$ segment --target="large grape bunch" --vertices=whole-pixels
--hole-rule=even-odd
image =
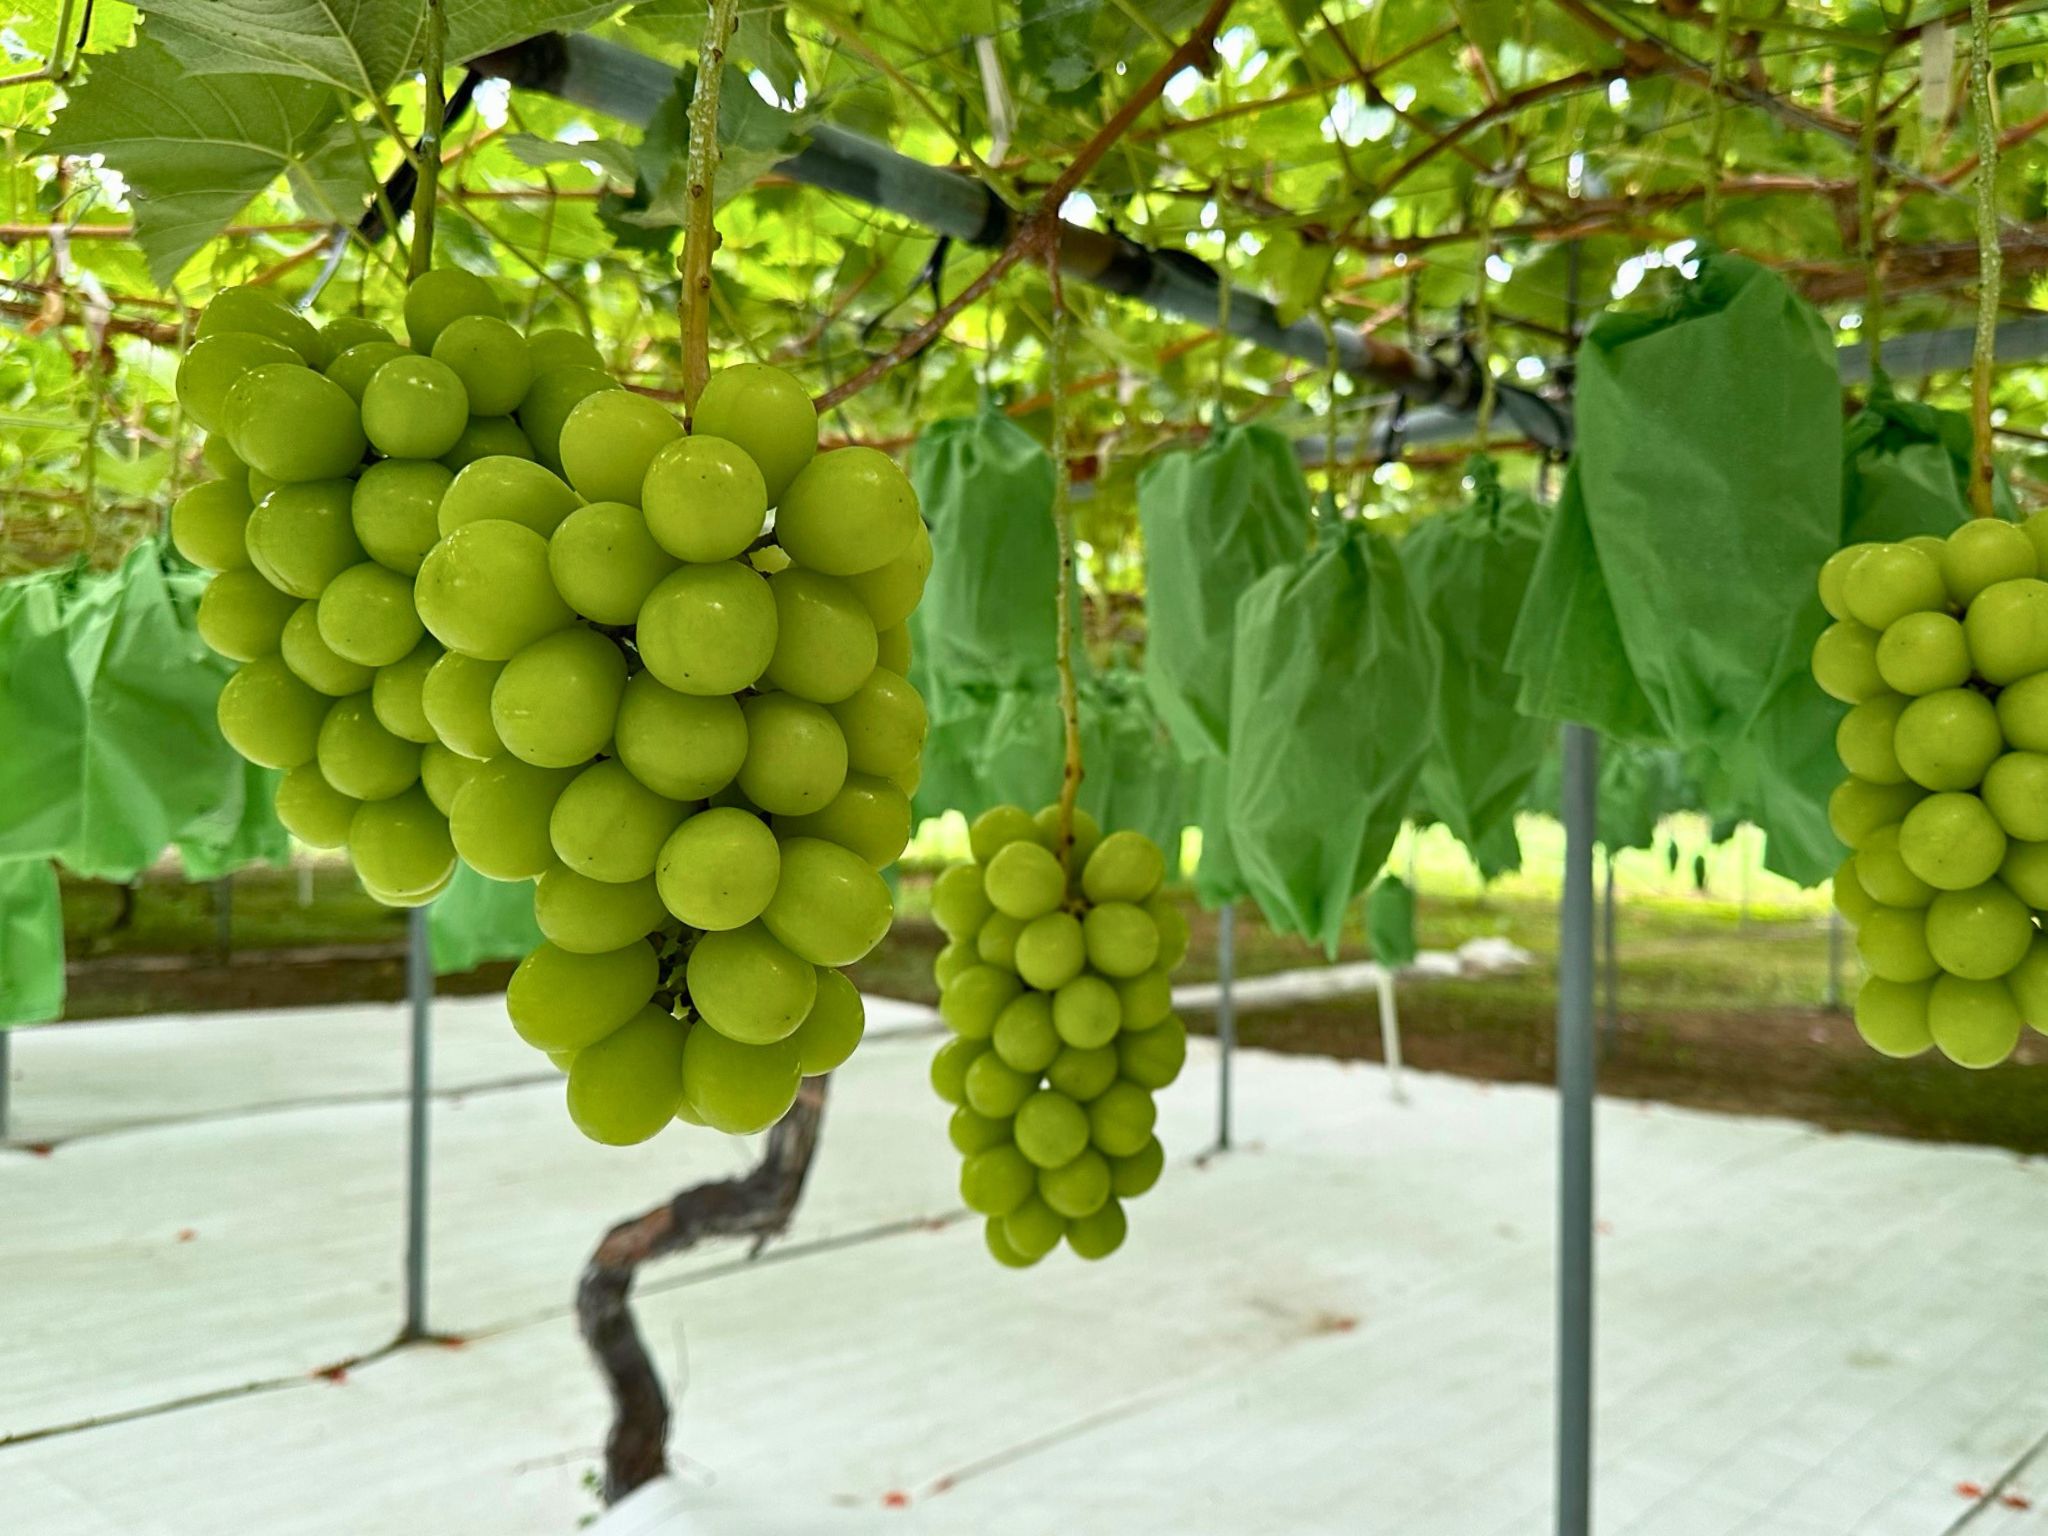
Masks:
[[[1184,914],[1159,890],[1166,866],[1160,848],[1136,831],[1102,833],[1088,813],[1075,811],[1069,857],[1060,859],[1058,807],[1031,814],[1007,804],[984,812],[969,829],[974,862],[948,868],[933,885],[933,914],[950,939],[935,961],[941,1016],[952,1032],[930,1064],[933,1088],[953,1109],[948,1135],[964,1159],[959,1180],[964,1203],[986,1218],[986,1244],[998,1262],[1020,1268],[1035,1264],[1062,1241],[1084,1260],[1104,1258],[1121,1244],[1127,1229],[1122,1202],[1150,1190],[1164,1166],[1153,1095],[1177,1078],[1186,1057],[1186,1028],[1172,1010],[1170,974],[1186,955],[1189,934]]]
[[[1852,706],[1837,730],[1837,752],[1849,775],[1830,797],[1829,820],[1852,853],[1833,877],[1834,904],[1855,926],[1867,975],[1854,1011],[1862,1038],[1883,1054],[1908,1058],[1933,1047],[1964,1067],[1990,1068],[2013,1052],[2025,1024],[2048,1031],[2048,937],[2037,924],[2048,903],[2048,580],[2048,523],[2038,516],[2023,526],[1989,519],[1972,520],[1947,537],[1852,545],[1828,559],[1818,578],[1822,602],[1835,621],[1814,645],[1813,673],[1826,692]]]
[[[174,542],[213,572],[198,619],[209,644],[243,664],[220,698],[223,734],[250,760],[284,771],[276,809],[289,830],[313,847],[346,849],[368,891],[389,905],[419,905],[446,888],[459,858],[493,880],[531,882],[543,945],[519,965],[506,994],[514,1029],[566,1073],[570,1117],[594,1141],[629,1145],[679,1119],[739,1134],[765,1129],[791,1108],[801,1079],[843,1063],[865,1028],[861,998],[843,971],[880,941],[894,914],[882,871],[906,845],[926,720],[909,671],[908,620],[932,556],[911,486],[889,458],[866,447],[819,453],[812,403],[788,374],[751,364],[716,374],[699,400],[691,434],[658,402],[619,387],[586,339],[559,329],[525,336],[503,320],[489,285],[456,270],[417,279],[404,304],[409,347],[364,321],[336,320],[320,330],[255,289],[225,291],[207,311],[177,381],[219,477],[187,493],[172,511]]]

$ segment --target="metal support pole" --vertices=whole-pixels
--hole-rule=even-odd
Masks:
[[[430,1035],[434,981],[425,907],[415,907],[408,914],[407,981],[411,1029],[405,1271],[405,1318],[402,1340],[426,1338],[427,1247],[429,1147],[428,1143],[431,1078]]]
[[[1402,1056],[1394,977],[1390,969],[1382,967],[1379,972],[1377,987],[1384,1059],[1388,1077],[1390,1097],[1396,1104],[1406,1104],[1407,1098],[1402,1081]]]
[[[1842,1009],[1841,967],[1843,943],[1843,922],[1841,912],[1831,906],[1829,914],[1828,943],[1828,964],[1826,1006],[1829,1011],[1839,1013]]]
[[[1235,907],[1234,903],[1223,905],[1218,914],[1218,973],[1217,1032],[1219,1044],[1219,1081],[1217,1150],[1228,1150],[1231,1145],[1232,1099],[1232,1068],[1236,1037],[1233,996]]]
[[[1605,1000],[1602,1024],[1603,1049],[1610,1051],[1618,1032],[1618,955],[1615,857],[1612,849],[1607,849],[1604,856],[1605,870],[1602,935],[1603,939]]]
[[[1557,1447],[1556,1536],[1587,1536],[1590,1530],[1592,1466],[1593,1228],[1593,1109],[1596,1074],[1594,1018],[1593,875],[1598,745],[1596,736],[1584,727],[1567,725],[1563,737],[1563,817],[1566,833],[1564,884],[1560,915],[1557,1050],[1560,1126],[1559,1130]]]

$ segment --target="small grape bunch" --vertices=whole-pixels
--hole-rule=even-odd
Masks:
[[[818,453],[816,411],[794,378],[758,364],[721,371],[702,392],[691,433],[661,403],[618,386],[586,339],[563,331],[519,334],[479,278],[447,270],[417,279],[404,304],[410,347],[339,320],[321,332],[267,298],[236,289],[215,302],[178,380],[223,478],[179,501],[172,534],[189,557],[220,572],[201,601],[200,629],[217,648],[248,663],[222,694],[221,725],[250,759],[283,770],[279,818],[309,845],[346,848],[371,894],[390,904],[420,904],[444,889],[459,859],[492,880],[531,881],[543,943],[515,972],[506,1000],[515,1031],[567,1073],[570,1117],[594,1141],[633,1144],[679,1118],[737,1134],[765,1129],[792,1107],[801,1079],[839,1066],[862,1038],[865,1011],[844,971],[882,939],[894,912],[882,871],[907,843],[927,717],[910,683],[908,622],[929,571],[932,548],[908,480],[887,456],[866,447]],[[289,364],[271,355],[276,333],[304,346]],[[238,329],[208,328],[226,304]]]
[[[964,1203],[986,1218],[986,1245],[999,1263],[1018,1268],[1036,1264],[1064,1238],[1075,1254],[1092,1261],[1115,1251],[1126,1234],[1122,1202],[1149,1191],[1164,1167],[1153,1095],[1178,1077],[1188,1050],[1184,1025],[1172,1010],[1170,974],[1186,955],[1189,933],[1182,911],[1160,890],[1166,863],[1158,846],[1136,831],[1103,834],[1087,812],[1073,812],[1070,849],[1062,859],[1059,807],[1032,814],[1007,804],[984,812],[969,829],[974,862],[948,868],[933,885],[933,914],[950,940],[934,962],[942,1018],[952,1032],[930,1064],[933,1088],[953,1109],[948,1135],[964,1159],[959,1182]]]
[[[2027,1023],[2048,1030],[2048,941],[2036,919],[2048,906],[2048,580],[2048,525],[2038,516],[2025,525],[1974,519],[1948,536],[1851,545],[1830,557],[1819,574],[1821,602],[1836,621],[1818,638],[1812,656],[1813,675],[1828,694],[1852,706],[1837,728],[1837,753],[1849,776],[1833,791],[1827,812],[1835,835],[1852,851],[1833,877],[1834,904],[1853,925],[1867,973],[1854,1007],[1859,1033],[1879,1053],[1906,1058],[1934,1047],[1963,1067],[1987,1068],[2008,1058]]]

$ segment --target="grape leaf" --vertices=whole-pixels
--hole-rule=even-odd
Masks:
[[[745,76],[728,65],[719,100],[720,165],[714,184],[714,205],[722,205],[808,143],[807,129],[814,112],[786,112],[764,101]],[[633,197],[608,206],[607,221],[644,228],[680,227],[687,217],[688,104],[694,92],[695,69],[685,69],[678,77],[676,90],[648,128],[636,154],[638,181]]]
[[[1092,39],[1100,0],[1024,0],[1019,9],[1021,20],[1019,38],[1025,68],[1046,82],[1053,92],[1074,92],[1094,78],[1100,68]]]
[[[544,139],[531,134],[519,133],[506,136],[502,142],[505,149],[523,164],[537,168],[563,164],[589,163],[598,166],[611,180],[630,185],[636,178],[637,173],[632,151],[617,139],[601,138],[571,142]]]
[[[99,155],[126,179],[136,214],[137,236],[154,279],[164,285],[256,195],[287,174],[307,211],[318,217],[353,217],[370,193],[370,179],[345,130],[339,96],[326,85],[273,75],[196,75],[182,68],[161,44],[146,34],[129,48],[95,58],[90,76],[73,90],[42,148],[56,154]]]
[[[421,58],[426,36],[426,0],[140,0],[141,8],[153,16],[152,31],[192,72],[282,74],[320,81],[357,97],[379,98]],[[446,56],[451,64],[551,30],[581,30],[621,8],[621,0],[445,0]]]

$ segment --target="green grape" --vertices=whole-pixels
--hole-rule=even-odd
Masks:
[[[1159,950],[1157,963],[1163,970],[1170,971],[1178,967],[1187,955],[1190,939],[1188,918],[1163,890],[1142,903],[1143,910],[1151,917],[1159,933]]]
[[[1880,632],[1896,620],[1914,612],[1941,609],[1948,600],[1939,560],[1902,542],[1872,550],[1851,566],[1843,578],[1842,597],[1855,621]]]
[[[285,483],[325,480],[348,476],[361,461],[367,444],[354,400],[338,385],[298,363],[263,365],[242,375],[229,391],[223,407],[224,424],[235,452],[254,469]]]
[[[2036,933],[2026,954],[2021,961],[2004,979],[2024,1020],[2038,1030],[2048,1034],[2048,934]]]
[[[707,933],[694,945],[688,962],[687,983],[692,1005],[707,1024],[732,1039],[749,1044],[766,1044],[792,1036],[813,1008],[818,992],[817,970],[777,940],[762,924],[755,922],[733,929]]]
[[[913,659],[912,642],[907,624],[899,624],[878,630],[877,665],[886,670],[907,678],[911,670]]]
[[[901,470],[886,454],[870,447],[852,446],[816,455],[794,478],[780,499],[775,526],[776,540],[797,563],[828,575],[845,576],[871,571],[894,560],[911,546],[920,522],[915,492]]]
[[[295,676],[322,694],[337,698],[363,692],[371,688],[376,669],[347,660],[329,648],[318,632],[316,601],[302,601],[285,624],[280,640],[280,654]]]
[[[505,663],[491,694],[492,723],[498,736],[513,755],[540,767],[566,768],[586,762],[608,747],[626,679],[626,661],[618,646],[606,636],[577,624],[537,640]]]
[[[2002,735],[2010,747],[2025,751],[2048,752],[2048,673],[2040,673],[2023,679],[2000,690],[1996,703],[1996,710]]]
[[[224,738],[238,754],[261,767],[289,770],[313,761],[330,701],[294,676],[280,656],[271,655],[249,662],[229,678],[219,697],[216,714]]]
[[[299,606],[298,600],[274,587],[254,569],[244,568],[220,573],[202,591],[195,624],[202,639],[215,652],[233,661],[251,662],[278,653],[284,629]]]
[[[1061,1040],[1054,1027],[1052,1000],[1040,992],[1024,992],[1007,1003],[997,1017],[991,1039],[996,1054],[1014,1070],[1035,1077],[1048,1068],[1061,1049]]]
[[[655,874],[662,904],[684,924],[704,931],[737,929],[758,920],[774,895],[781,865],[781,844],[759,817],[738,808],[711,808],[688,817],[671,834],[661,848]]]
[[[597,392],[577,402],[565,418],[559,434],[559,448],[564,477],[587,500],[639,503],[642,485],[654,456],[666,445],[683,437],[683,426],[661,402],[624,390]]]
[[[325,850],[339,849],[347,846],[352,818],[360,802],[339,792],[326,782],[316,763],[305,763],[286,772],[278,783],[274,805],[277,818],[295,838],[313,848]]]
[[[687,808],[644,787],[615,759],[605,759],[578,772],[555,802],[549,825],[554,851],[564,864],[591,878],[621,883],[640,880],[654,873],[663,844],[687,812]]]
[[[544,937],[559,948],[577,954],[600,953],[627,945],[669,925],[669,918],[652,878],[626,883],[598,882],[558,864],[541,875],[535,886],[534,909],[536,922]]]
[[[1048,992],[1064,987],[1078,976],[1087,958],[1082,924],[1071,915],[1063,912],[1052,912],[1035,919],[1023,927],[1015,946],[1016,967],[1020,976],[1028,986]]]
[[[1910,807],[1898,829],[1898,851],[1907,868],[1921,880],[1941,890],[1964,890],[1990,880],[2005,858],[2008,840],[1991,812],[1977,796],[1956,791],[1927,797]]]
[[[1000,805],[985,811],[972,822],[969,829],[970,849],[975,860],[985,867],[1002,848],[1013,842],[1030,842],[1037,838],[1036,822],[1030,814],[1013,805]]]
[[[581,333],[563,328],[546,328],[534,331],[525,338],[532,369],[536,373],[562,367],[585,367],[595,370],[603,370],[604,359],[594,343]]]
[[[767,928],[788,947],[816,965],[826,967],[850,965],[865,957],[887,932],[894,910],[887,885],[867,861],[853,851],[819,839],[799,837],[782,841],[779,875],[772,896],[760,917]]]
[[[792,1038],[765,1044],[747,1044],[732,1039],[714,1028],[698,1027],[691,1029],[684,1056],[684,1077],[687,1100],[705,1125],[728,1134],[755,1134],[778,1122],[794,1103],[801,1084],[801,1053]]]
[[[371,465],[354,484],[351,501],[351,518],[354,533],[362,548],[374,561],[404,575],[415,575],[439,536],[438,517],[441,501],[455,477],[441,464],[420,461],[388,460]]]
[[[427,627],[446,648],[483,660],[504,661],[538,639],[573,622],[574,614],[556,591],[547,569],[547,541],[529,528],[502,519],[468,523],[441,538],[422,564],[415,589],[418,612]]]
[[[529,440],[538,461],[559,475],[564,470],[558,444],[567,418],[576,405],[594,393],[623,390],[623,386],[599,368],[573,365],[540,369],[516,413],[517,421]]]
[[[210,433],[202,444],[201,454],[203,463],[216,477],[234,482],[246,488],[248,477],[248,467],[235,454],[224,436]]]
[[[1127,1157],[1139,1151],[1151,1137],[1156,1119],[1156,1106],[1150,1094],[1136,1083],[1121,1080],[1111,1085],[1089,1103],[1087,1111],[1091,1143],[1109,1157]]]
[[[1163,1169],[1164,1159],[1163,1147],[1154,1135],[1138,1151],[1127,1156],[1110,1159],[1113,1194],[1120,1199],[1137,1198],[1148,1192],[1156,1183]]]
[[[1833,698],[1853,705],[1886,691],[1886,684],[1877,664],[1878,633],[1857,623],[1844,621],[1832,625],[1817,638],[1812,654],[1811,671],[1817,683]]]
[[[967,1104],[979,1113],[995,1118],[1008,1118],[1015,1115],[1019,1107],[1036,1086],[1035,1079],[1012,1069],[991,1051],[976,1058],[969,1067],[964,1080]]]
[[[1900,784],[1908,779],[1895,750],[1896,725],[1910,700],[1898,694],[1882,694],[1852,708],[1842,719],[1836,731],[1836,752],[1844,767],[1857,777],[1876,784]]]
[[[401,793],[418,780],[422,747],[392,734],[376,720],[369,694],[363,693],[333,703],[319,732],[317,755],[321,772],[335,788],[360,800],[379,800]]]
[[[842,579],[862,603],[879,632],[904,623],[920,601],[933,561],[933,549],[927,529],[920,519],[909,547],[889,562],[873,570]],[[892,666],[892,670],[907,671],[907,656],[903,666]]]
[[[747,363],[722,369],[708,381],[694,409],[691,426],[694,434],[727,440],[741,447],[764,479],[768,503],[778,502],[791,482],[817,453],[817,413],[803,387],[788,373],[766,365]]]
[[[1854,1012],[1856,1025],[1863,1039],[1882,1054],[1900,1059],[1919,1055],[1934,1044],[1926,1022],[1932,983],[1896,983],[1873,977],[1866,980],[1857,993]]]
[[[942,1019],[956,1033],[969,1039],[988,1040],[992,1034],[998,1015],[1022,990],[1015,976],[991,966],[973,965],[961,972],[942,995],[939,1006]]]
[[[954,1147],[965,1157],[1006,1144],[1011,1139],[1008,1123],[984,1117],[963,1105],[955,1109],[949,1120],[948,1136]]]
[[[1109,1088],[1117,1079],[1118,1063],[1116,1049],[1108,1045],[1091,1048],[1083,1048],[1065,1045],[1045,1073],[1049,1085],[1082,1103],[1090,1102]]]
[[[1150,1030],[1168,1019],[1172,1005],[1172,992],[1169,974],[1162,964],[1131,978],[1122,979],[1114,983],[1120,1010],[1120,1026],[1123,1031],[1137,1033]]]
[[[684,801],[704,799],[731,784],[745,758],[747,738],[746,720],[738,702],[728,695],[705,697],[675,692],[648,672],[642,670],[627,682],[615,721],[616,753],[636,778],[661,795]]]
[[[1125,902],[1108,902],[1091,908],[1083,922],[1089,964],[1107,976],[1120,979],[1138,976],[1153,966],[1158,955],[1159,935],[1155,924],[1140,908]]]
[[[1925,612],[1908,615],[1886,629],[1878,641],[1875,654],[1877,668],[1886,685],[1902,694],[1916,696],[1961,685],[1968,680],[1971,664],[1964,630],[1960,622],[1946,613]]]
[[[1857,848],[1878,827],[1898,822],[1926,798],[1926,792],[1915,784],[1876,786],[1853,777],[1842,780],[1830,794],[1827,811],[1831,830],[1839,840],[1852,849]]]
[[[1188,1042],[1185,1027],[1179,1019],[1170,1016],[1164,1023],[1140,1033],[1120,1036],[1117,1043],[1120,1077],[1148,1090],[1163,1089],[1177,1079],[1185,1063]]]
[[[320,354],[319,333],[310,321],[290,307],[279,294],[255,285],[238,285],[218,291],[205,307],[194,333],[200,339],[226,333],[262,335],[289,348],[300,359],[311,362]]]
[[[445,815],[451,815],[456,796],[478,767],[476,760],[461,755],[437,741],[431,741],[423,745],[421,763],[421,783],[432,804]]]
[[[658,983],[658,961],[652,946],[638,941],[597,954],[576,954],[545,942],[526,957],[516,969],[506,989],[506,1010],[520,1039],[542,1051],[583,1050],[621,1027],[649,1003]]]
[[[367,560],[341,572],[322,590],[317,607],[319,635],[340,656],[366,666],[391,667],[413,653],[426,634],[413,600],[413,582],[388,567]]]
[[[539,769],[506,754],[480,764],[457,794],[449,817],[454,843],[463,860],[488,878],[506,881],[536,878],[556,863],[550,835],[550,819],[556,801],[574,775],[573,771]]]
[[[651,1002],[609,1034],[576,1052],[568,1072],[567,1107],[571,1120],[588,1139],[604,1145],[625,1146],[647,1141],[672,1122],[684,1100],[684,1069],[687,1029],[677,1018]],[[443,333],[444,337],[465,321],[459,319]]]
[[[1941,892],[1933,898],[1926,912],[1925,937],[1929,953],[1944,971],[1969,979],[1986,980],[2005,975],[2026,955],[2035,931],[2028,908],[2018,896],[1995,880],[1969,890]]]
[[[2002,687],[2048,669],[2048,584],[2031,578],[1998,582],[1976,596],[1964,617],[1965,633],[1976,673],[1985,681]]]
[[[217,479],[197,484],[182,493],[172,507],[170,522],[171,541],[182,556],[196,566],[215,573],[247,567],[252,563],[246,545],[245,530],[253,509],[244,480]]]
[[[1837,551],[1825,561],[1818,575],[1818,591],[1824,608],[1831,619],[1847,622],[1851,617],[1844,598],[1843,588],[1848,569],[1878,545],[1870,543],[1857,543]]]
[[[747,752],[737,775],[737,785],[753,803],[771,814],[796,816],[825,808],[843,788],[848,770],[846,743],[827,708],[779,692],[746,697],[740,702],[748,737]]]
[[[1976,786],[2004,746],[1993,704],[1981,694],[1966,688],[1952,688],[1914,699],[1899,715],[1892,742],[1900,766],[1915,783],[1936,791],[1963,790]]]
[[[620,502],[596,502],[577,508],[562,521],[549,540],[549,568],[557,588],[577,613],[597,623],[622,626],[633,623],[651,590],[679,564],[652,540],[639,510]]]
[[[1039,1196],[1062,1217],[1077,1219],[1087,1217],[1103,1207],[1111,1195],[1112,1173],[1108,1160],[1095,1150],[1085,1145],[1087,1122],[1076,1105],[1075,1114],[1080,1117],[1081,1148],[1070,1161],[1055,1168],[1042,1165],[1037,1178]]]
[[[1090,1117],[1079,1104],[1056,1090],[1042,1089],[1031,1092],[1015,1110],[1013,1133],[1017,1148],[1040,1169],[1057,1169],[1073,1161],[1087,1148],[1090,1135]],[[1104,1193],[1107,1194],[1107,1166],[1104,1170]]]
[[[362,804],[352,818],[347,843],[350,857],[366,887],[388,905],[419,905],[443,889],[453,872],[456,860],[446,818],[432,805],[423,790],[415,789]]]
[[[1928,999],[1928,1029],[1935,1045],[1954,1063],[1972,1069],[1985,1069],[2002,1063],[2017,1045],[2023,1022],[2009,989],[2002,981],[1969,979],[1943,974],[1935,978]]]
[[[985,869],[984,881],[991,903],[1001,912],[1025,922],[1056,910],[1066,895],[1066,875],[1055,856],[1036,841],[1017,841],[1001,848]]]
[[[1891,981],[1914,982],[1931,979],[1939,968],[1926,942],[1926,915],[1924,911],[1877,906],[1869,913],[1857,931],[1857,947],[1866,969],[1872,974]]]
[[[775,650],[776,604],[766,580],[747,566],[725,562],[706,565],[687,565],[669,574],[654,586],[640,612],[636,635],[643,661],[660,682],[680,692],[702,696],[735,694],[759,681]]]
[[[927,716],[922,697],[903,677],[876,667],[849,698],[828,706],[845,737],[850,768],[858,772],[895,780],[916,766],[926,736]]]
[[[1165,875],[1164,857],[1157,845],[1136,831],[1122,830],[1105,836],[1085,863],[1081,884],[1084,893],[1091,903],[1141,903],[1153,894]]]
[[[984,1240],[986,1249],[1000,1264],[1013,1269],[1025,1269],[1034,1266],[1044,1256],[1028,1257],[1014,1249],[1005,1233],[1003,1220],[991,1216],[984,1222]]]
[[[837,970],[821,969],[817,975],[817,999],[792,1038],[798,1049],[802,1076],[817,1076],[837,1069],[854,1053],[865,1032],[865,1008],[859,992],[850,980]]]
[[[479,660],[449,650],[429,670],[421,687],[421,707],[437,738],[453,750],[473,759],[488,760],[506,752],[491,719],[491,695],[505,663]]]
[[[1013,973],[1017,972],[1016,955],[1016,943],[1025,925],[1019,920],[1002,913],[994,913],[981,927],[975,938],[976,951],[983,962]]]
[[[434,460],[454,448],[467,422],[471,408],[462,381],[453,369],[432,358],[414,355],[394,359],[377,370],[366,387],[360,403],[363,430],[372,447],[393,458]]]
[[[502,417],[517,408],[532,383],[533,367],[526,341],[509,323],[490,315],[469,314],[450,321],[438,334],[431,348],[431,358],[451,371],[461,384],[470,412],[479,417]]]
[[[356,316],[341,316],[326,320],[317,331],[314,350],[307,360],[324,373],[342,353],[356,346],[374,342],[392,343],[394,339],[384,327],[364,317]]]
[[[1077,805],[1074,809],[1071,826],[1072,842],[1068,862],[1071,869],[1083,870],[1102,839],[1100,825],[1092,814]],[[1036,839],[1057,856],[1059,852],[1059,807],[1057,803],[1042,808],[1033,818]]]
[[[1037,1170],[1014,1146],[1004,1142],[968,1156],[962,1164],[959,1187],[963,1203],[978,1213],[991,1216],[1005,1216],[1024,1202],[1035,1190]]]
[[[977,961],[974,953],[964,942],[952,941],[943,946],[935,958],[933,966],[933,978],[936,985],[942,990],[950,986],[959,973]]]
[[[711,564],[741,556],[758,537],[767,522],[768,497],[759,470],[739,447],[720,438],[697,435],[668,442],[650,460],[642,483],[629,498],[644,509],[649,533],[662,549],[679,560]]]
[[[874,669],[876,653],[875,628],[861,602],[844,583],[797,567],[767,578],[776,606],[776,639],[765,674],[767,683],[796,697],[823,704],[849,699]]]
[[[912,811],[908,797],[886,780],[850,773],[842,789],[824,808],[808,815],[775,818],[775,828],[779,835],[820,838],[852,850],[878,871],[896,860],[907,844],[911,833]]]
[[[431,353],[441,333],[455,320],[466,315],[502,316],[502,307],[493,289],[481,278],[457,268],[440,268],[423,273],[411,281],[404,302],[404,318],[411,346],[420,353]]]
[[[1087,1261],[1097,1261],[1108,1256],[1121,1246],[1127,1235],[1127,1219],[1118,1200],[1108,1199],[1098,1210],[1068,1223],[1065,1235],[1069,1247],[1077,1257]]]
[[[401,660],[377,670],[371,687],[373,712],[385,728],[403,739],[424,745],[437,742],[436,734],[423,708],[423,691],[426,676],[445,653],[431,638],[424,638]]]
[[[1003,1234],[1011,1250],[1026,1261],[1035,1262],[1056,1248],[1066,1229],[1066,1222],[1034,1193],[1003,1219]]]
[[[355,345],[341,352],[324,370],[326,376],[346,393],[359,408],[370,381],[385,364],[396,359],[413,356],[409,349],[397,343],[372,341]]]
[[[994,911],[985,891],[982,871],[973,864],[961,864],[945,870],[934,880],[931,900],[934,919],[950,938],[967,939],[973,936]]]
[[[547,467],[526,459],[492,455],[472,462],[457,473],[438,506],[438,530],[443,536],[476,521],[499,520],[521,524],[547,539],[582,502],[574,490]]]
[[[1997,870],[1998,877],[2031,907],[2037,910],[2048,910],[2048,843],[2010,842]]]
[[[175,393],[186,414],[200,427],[225,439],[225,415],[228,396],[242,377],[260,367],[297,365],[300,360],[294,350],[270,338],[244,333],[223,333],[198,339],[180,362],[175,379]]]
[[[936,1094],[946,1102],[959,1106],[965,1106],[965,1075],[970,1065],[990,1048],[985,1041],[956,1037],[945,1042],[935,1054],[930,1067],[930,1080]]]
[[[1878,903],[1862,886],[1855,867],[1857,855],[1851,854],[1836,870],[1831,883],[1831,894],[1834,905],[1851,925],[1858,925]],[[2044,882],[2043,890],[2048,893],[2048,882]]]
[[[1083,1050],[1090,1050],[1106,1045],[1115,1037],[1122,1023],[1122,1002],[1114,987],[1100,976],[1085,974],[1076,977],[1058,990],[1054,997],[1053,1020],[1061,1041]]]
[[[246,547],[251,563],[273,586],[298,598],[317,598],[333,578],[365,558],[353,528],[351,508],[353,484],[345,479],[282,485],[255,507],[245,527]]]
[[[2008,752],[1996,759],[1986,771],[1980,791],[1983,801],[2010,838],[2032,841],[2048,840],[2048,755],[2034,752]]]
[[[518,422],[509,416],[471,416],[453,446],[435,461],[451,472],[457,473],[483,458],[500,457],[529,462],[537,461],[534,449]]]

